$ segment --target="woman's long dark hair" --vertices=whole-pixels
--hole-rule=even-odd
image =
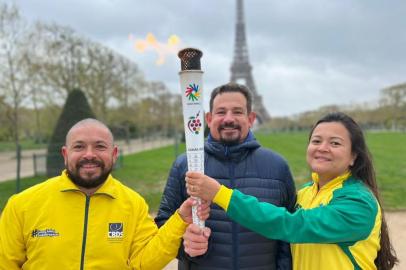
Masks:
[[[355,163],[350,168],[352,175],[356,178],[361,180],[368,186],[375,196],[379,204],[382,205],[379,194],[376,179],[375,172],[372,161],[371,155],[366,144],[362,130],[358,124],[349,116],[341,112],[334,112],[326,115],[317,122],[313,127],[310,133],[309,139],[310,138],[316,126],[321,123],[332,122],[342,123],[349,133],[352,147],[352,153],[356,155]],[[383,209],[381,207],[381,213],[382,219],[381,223],[380,248],[375,263],[378,269],[383,270],[392,269],[398,261],[396,254],[390,242],[387,225],[386,223]]]

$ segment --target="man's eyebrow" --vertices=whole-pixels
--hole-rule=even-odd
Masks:
[[[99,144],[106,144],[107,146],[108,142],[103,140],[99,140],[94,143]]]

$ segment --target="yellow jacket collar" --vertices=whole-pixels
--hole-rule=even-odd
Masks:
[[[99,194],[103,194],[108,196],[112,198],[116,198],[117,197],[117,193],[114,179],[111,174],[110,174],[107,179],[103,184],[93,195]],[[65,191],[79,191],[81,192],[79,188],[75,185],[69,177],[66,170],[63,170],[60,177],[61,178],[60,187],[60,191],[64,192]]]
[[[346,180],[351,176],[351,173],[352,172],[348,171],[343,174],[331,180],[325,184],[322,188],[323,189],[332,187],[338,185],[336,184],[340,184]],[[319,176],[317,173],[313,172],[312,174],[312,178],[314,182],[318,184],[319,182]]]

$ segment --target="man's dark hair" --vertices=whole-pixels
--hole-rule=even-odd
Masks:
[[[245,86],[240,84],[234,83],[227,83],[216,88],[212,91],[210,101],[210,112],[212,112],[213,106],[213,102],[216,96],[220,94],[227,93],[241,93],[246,98],[247,104],[247,113],[250,113],[252,110],[252,98],[251,91]]]

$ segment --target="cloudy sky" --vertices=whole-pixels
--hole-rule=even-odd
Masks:
[[[352,104],[375,103],[379,98],[380,89],[406,81],[406,15],[406,1],[400,0],[383,1],[377,0],[246,0],[244,4],[248,49],[257,91],[262,95],[264,104],[271,116],[289,115],[331,104]],[[30,20],[38,20],[70,26],[85,36],[103,43],[138,63],[148,80],[161,80],[174,91],[179,90],[178,72],[181,67],[175,54],[167,54],[164,65],[156,66],[157,54],[150,50],[142,54],[134,50],[134,40],[143,39],[151,32],[159,42],[166,43],[171,35],[176,34],[181,40],[181,47],[197,47],[203,51],[202,68],[205,72],[203,80],[206,98],[212,88],[230,80],[230,66],[233,58],[235,27],[235,0],[206,0],[202,1],[178,0],[14,0],[24,16]]]

